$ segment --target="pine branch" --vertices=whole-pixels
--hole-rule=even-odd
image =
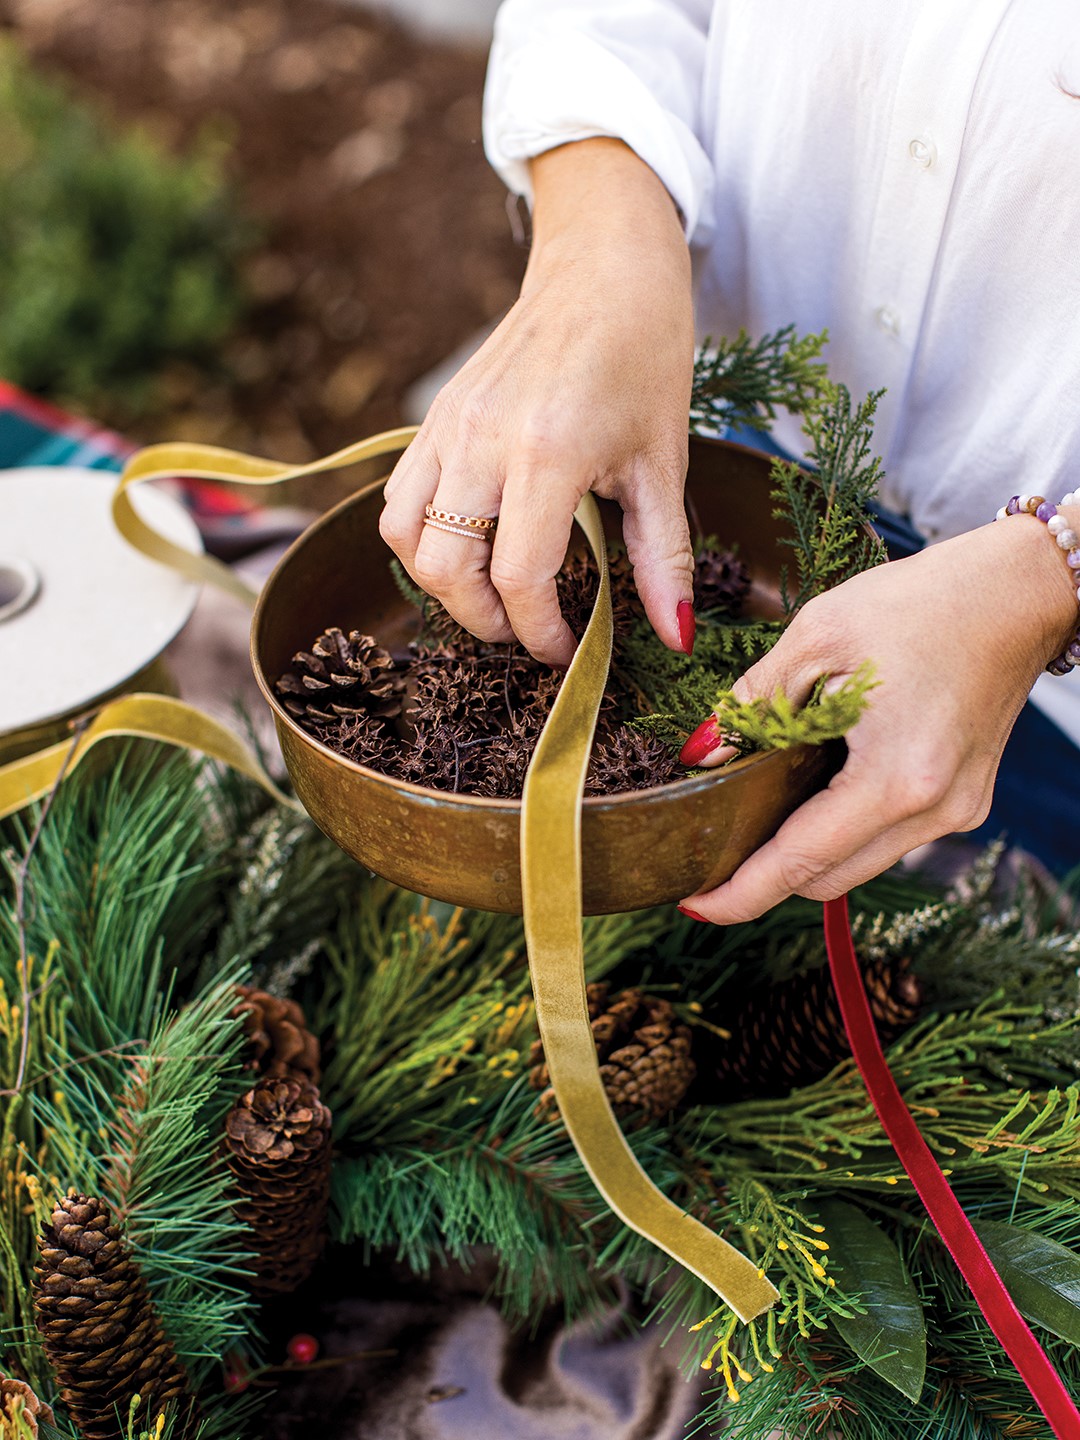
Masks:
[[[795,585],[792,591],[788,573],[781,575],[781,592],[786,616],[791,616],[817,594],[886,559],[885,547],[870,527],[870,506],[881,482],[881,462],[871,456],[874,414],[883,391],[873,392],[854,408],[845,386],[828,386],[821,401],[807,410],[804,432],[808,438],[807,467],[777,458],[772,465],[774,516],[793,532],[780,541],[795,553]]]
[[[817,400],[826,382],[826,365],[820,358],[828,333],[798,337],[790,325],[754,341],[744,329],[734,339],[706,340],[695,360],[690,410],[691,432],[713,432],[740,425],[765,430],[781,407],[799,415]]]

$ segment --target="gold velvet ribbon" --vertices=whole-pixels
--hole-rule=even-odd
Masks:
[[[611,602],[603,531],[595,501],[587,494],[575,516],[601,566],[601,583],[591,617],[529,767],[522,804],[521,863],[525,926],[538,1023],[557,1104],[579,1156],[604,1199],[624,1222],[703,1280],[746,1322],[770,1307],[779,1294],[754,1263],[665,1197],[648,1179],[622,1135],[603,1088],[587,1009],[581,922],[581,802],[596,719],[610,664],[612,633]],[[243,599],[254,600],[251,590],[224,564],[166,541],[137,515],[127,491],[135,482],[178,475],[264,486],[327,471],[405,449],[416,430],[405,428],[376,436],[309,464],[290,466],[204,445],[164,444],[140,450],[125,466],[113,502],[114,519],[122,534],[140,551],[196,580],[212,582]],[[138,735],[202,751],[254,778],[282,803],[288,803],[248,747],[224,727],[182,702],[153,695],[134,695],[108,703],[89,724],[74,747],[65,742],[0,768],[0,817],[48,793],[66,764],[72,770],[95,743],[109,736]]]
[[[612,612],[605,543],[598,509],[591,495],[585,495],[575,515],[601,568],[601,581],[592,614],[536,748],[525,782],[521,824],[521,868],[525,926],[538,1024],[556,1101],[577,1152],[601,1194],[620,1219],[710,1285],[743,1321],[749,1321],[775,1303],[779,1293],[750,1260],[663,1195],[638,1164],[615,1119],[600,1076],[586,999],[581,910],[581,803],[597,715],[607,679],[612,643]]]

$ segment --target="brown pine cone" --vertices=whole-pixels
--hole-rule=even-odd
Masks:
[[[698,611],[717,611],[733,616],[739,613],[751,587],[751,574],[745,563],[733,552],[704,546],[695,557],[694,590],[694,604]]]
[[[715,1017],[731,1035],[731,1039],[717,1046],[711,1069],[727,1098],[778,1096],[823,1077],[851,1053],[827,965],[789,980],[751,992],[741,1009],[734,1015]],[[889,1044],[914,1022],[922,1005],[923,986],[911,969],[909,958],[870,961],[863,969],[863,979],[882,1044]]]
[[[691,1029],[679,1020],[670,1001],[644,994],[639,988],[626,989],[609,998],[609,984],[602,982],[587,985],[588,1009],[604,1087],[615,1113],[622,1118],[633,1116],[642,1121],[663,1118],[682,1103],[697,1070],[691,1052]],[[555,1106],[541,1040],[533,1042],[530,1057],[530,1083],[542,1092],[540,1106],[554,1114]]]
[[[247,1248],[254,1252],[252,1290],[258,1296],[292,1291],[310,1274],[325,1244],[325,1223],[330,1194],[331,1118],[328,1108],[321,1102],[317,1087],[305,1077],[263,1079],[234,1105],[226,1120],[226,1154],[239,1197],[233,1207],[237,1218],[251,1233]]]
[[[19,1380],[0,1374],[0,1437],[35,1440],[39,1433],[39,1421],[55,1426],[54,1412],[49,1405],[41,1401],[29,1385]]]
[[[560,606],[569,628],[580,638],[590,618],[598,586],[599,569],[591,552],[578,552],[569,559],[556,577],[556,583]],[[622,640],[644,614],[644,608],[638,596],[633,578],[633,569],[625,552],[620,550],[609,554],[609,571],[613,616],[613,642],[616,650]]]
[[[251,986],[237,986],[238,1003],[231,1012],[234,1017],[243,1017],[243,1026],[247,1041],[247,1066],[262,1076],[304,1076],[316,1085],[321,1080],[319,1039],[308,1029],[301,1007],[293,1000],[275,996]]]
[[[145,1283],[104,1200],[71,1192],[54,1206],[51,1222],[38,1238],[40,1257],[35,1267],[34,1292],[35,1316],[47,1356],[56,1373],[61,1399],[84,1440],[115,1440],[125,1432],[129,1404],[136,1393],[143,1398],[137,1414],[137,1427],[152,1430],[159,1413],[172,1402],[178,1418],[173,1434],[181,1437],[197,1420],[186,1376],[159,1321]]]
[[[299,651],[293,658],[291,668],[275,682],[275,691],[290,714],[317,733],[335,718],[359,713],[392,718],[401,711],[403,687],[401,679],[394,671],[392,657],[377,645],[373,637],[353,631],[347,637],[340,629],[333,627],[320,634],[309,652]]]

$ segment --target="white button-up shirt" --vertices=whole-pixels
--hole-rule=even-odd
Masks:
[[[1064,92],[1080,88],[1080,7],[1075,0],[826,0],[797,6],[788,0],[508,0],[499,13],[486,101],[485,138],[490,159],[514,190],[528,193],[527,159],[565,141],[600,134],[621,137],[657,171],[684,214],[697,257],[699,323],[702,333],[763,332],[793,322],[801,331],[830,329],[830,370],[858,393],[886,386],[876,439],[887,469],[886,505],[905,513],[932,539],[982,523],[1016,490],[1057,496],[1080,483],[1080,102]],[[798,429],[790,426],[779,440],[798,450]]]
[[[1076,0],[653,0],[506,0],[498,17],[485,103],[485,142],[490,159],[512,189],[528,195],[527,159],[567,141],[601,135],[622,138],[655,170],[681,209],[695,254],[700,334],[762,333],[794,322],[800,332],[829,329],[829,371],[858,395],[885,386],[875,440],[887,468],[882,500],[933,540],[982,524],[1018,490],[1055,498],[1080,484],[1080,97],[1080,11]],[[801,449],[798,424],[787,417],[777,425],[777,440],[796,453]]]

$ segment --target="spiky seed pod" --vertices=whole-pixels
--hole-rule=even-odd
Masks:
[[[570,558],[556,577],[556,583],[560,606],[569,627],[578,638],[583,634],[590,617],[598,586],[599,569],[591,552],[579,552]],[[613,641],[616,651],[624,637],[644,615],[644,608],[638,596],[633,578],[633,570],[625,551],[609,553],[609,571],[613,616]]]
[[[410,718],[414,726],[459,725],[468,738],[488,734],[498,727],[505,703],[502,677],[486,662],[467,658],[460,660],[428,661],[416,684],[415,695],[410,703]]]
[[[353,631],[346,637],[341,629],[333,627],[323,632],[315,641],[310,652],[301,651],[294,656],[290,669],[275,682],[275,691],[291,715],[316,729],[324,728],[332,718],[361,713],[390,718],[400,712],[403,686],[391,656],[377,645],[373,637]]]
[[[679,762],[677,752],[653,735],[629,725],[620,725],[613,733],[597,742],[591,759],[586,781],[586,795],[597,795],[651,788],[684,777],[685,771]]]
[[[252,986],[237,986],[238,1003],[231,1012],[236,1019],[242,1017],[247,1044],[247,1065],[261,1076],[304,1076],[316,1085],[321,1080],[319,1039],[308,1029],[302,1009],[294,1000],[271,995]]]
[[[149,1430],[166,1406],[173,1403],[179,1420],[173,1433],[181,1437],[196,1417],[185,1374],[157,1316],[146,1285],[104,1200],[71,1191],[53,1207],[52,1218],[39,1237],[33,1293],[36,1324],[42,1335],[47,1356],[57,1375],[60,1397],[84,1440],[115,1440],[121,1434],[133,1396],[143,1397],[137,1414],[139,1424]]]
[[[670,1002],[632,987],[609,997],[609,984],[603,982],[587,985],[588,1010],[605,1090],[617,1116],[645,1120],[662,1118],[680,1105],[696,1075],[696,1067],[691,1051],[691,1029],[680,1021]],[[541,1092],[540,1106],[554,1114],[554,1098],[541,1040],[534,1041],[530,1055],[530,1083]]]
[[[713,1017],[731,1034],[731,1040],[718,1045],[710,1069],[727,1097],[775,1096],[820,1079],[851,1054],[828,967],[823,967],[751,993],[737,1014]],[[868,962],[863,969],[864,982],[881,1041],[889,1044],[915,1021],[922,1006],[923,988],[905,956]]]
[[[225,1146],[238,1197],[233,1207],[237,1219],[249,1232],[248,1248],[254,1253],[252,1291],[259,1296],[293,1291],[310,1274],[325,1244],[325,1223],[330,1194],[331,1116],[310,1079],[298,1078],[264,1078],[235,1104],[227,1117]]]
[[[751,575],[748,567],[734,552],[707,546],[699,550],[695,558],[694,587],[694,604],[698,611],[713,610],[733,617],[740,612],[751,587]]]
[[[39,1433],[39,1421],[54,1426],[55,1420],[52,1408],[40,1399],[29,1385],[19,1380],[0,1374],[0,1440],[23,1440],[24,1436],[35,1440]]]

